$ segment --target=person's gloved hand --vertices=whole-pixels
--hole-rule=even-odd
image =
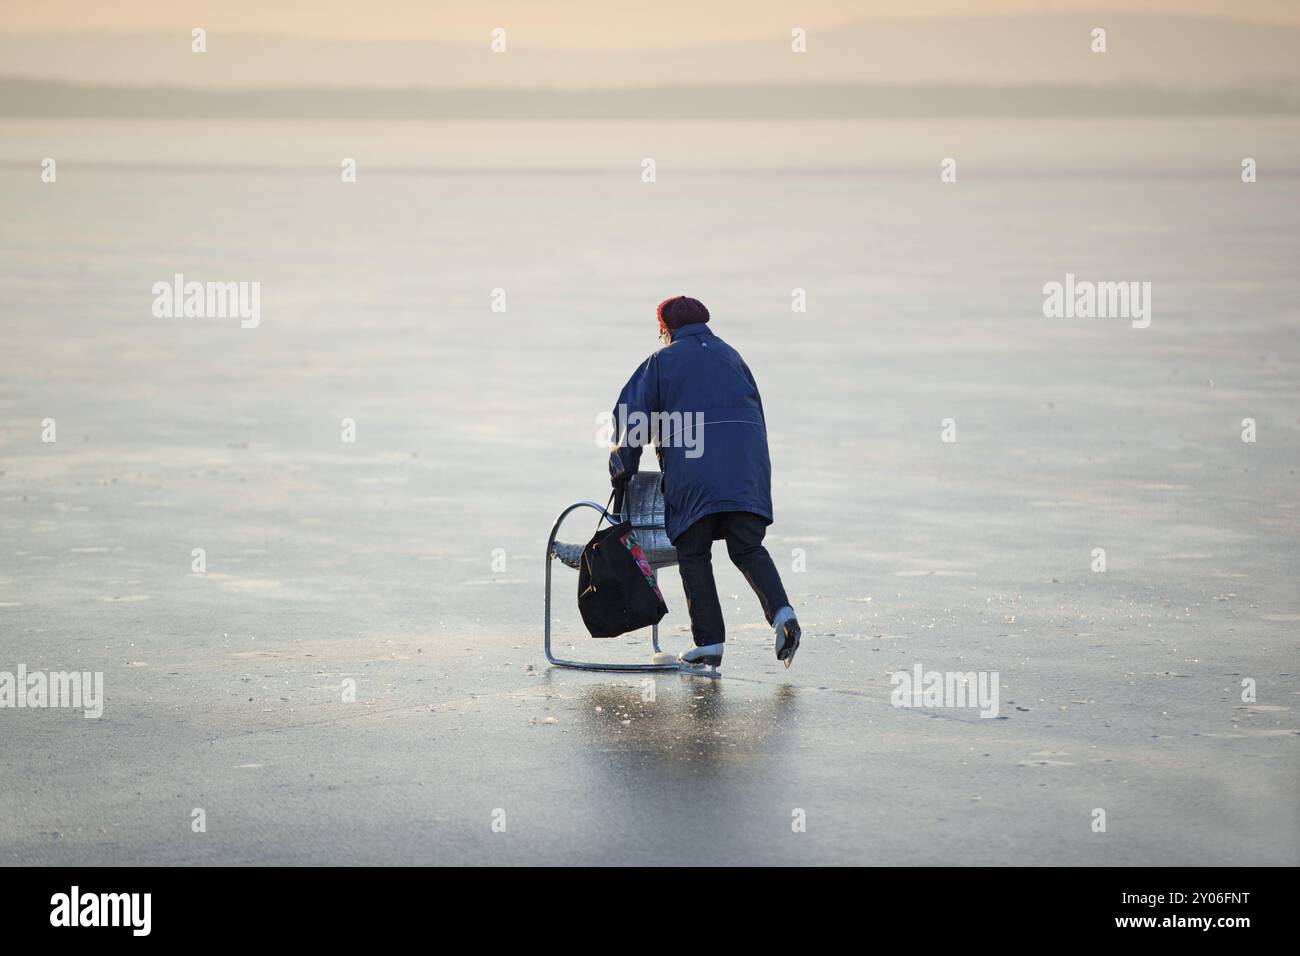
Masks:
[[[611,482],[611,486],[616,490],[620,489],[620,485],[625,488],[630,475],[626,470],[623,462],[617,451],[613,451],[610,455],[608,464]]]

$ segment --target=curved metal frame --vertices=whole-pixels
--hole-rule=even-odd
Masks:
[[[678,663],[621,664],[573,661],[557,658],[551,651],[551,597],[553,549],[560,527],[568,515],[579,508],[587,507],[598,511],[604,520],[615,523],[614,519],[604,506],[589,500],[583,500],[570,505],[556,519],[546,545],[544,646],[547,659],[552,665],[591,671],[614,671],[633,672],[674,671],[682,669]],[[659,643],[658,628],[656,623],[652,628],[652,646],[655,653],[662,653]]]

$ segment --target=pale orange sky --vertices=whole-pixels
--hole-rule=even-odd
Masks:
[[[121,32],[186,30],[199,25],[214,30],[360,38],[417,37],[478,44],[494,26],[506,27],[513,41],[542,46],[581,48],[612,48],[632,46],[681,46],[737,40],[800,26],[815,28],[870,16],[932,16],[1099,11],[1184,13],[1300,23],[1300,0],[1090,0],[1084,4],[1067,0],[221,0],[217,2],[169,0],[7,0],[1,29],[7,32],[106,30]]]

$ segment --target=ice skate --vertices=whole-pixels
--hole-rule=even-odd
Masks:
[[[678,661],[683,671],[710,677],[718,677],[725,646],[722,642],[716,644],[694,647],[679,656]]]
[[[784,662],[786,669],[790,667],[798,649],[801,635],[801,630],[793,609],[787,606],[778,611],[774,618],[773,624],[775,632],[775,651],[777,659]]]

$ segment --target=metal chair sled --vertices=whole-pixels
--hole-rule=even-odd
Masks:
[[[544,647],[547,660],[556,666],[596,671],[669,671],[681,669],[677,661],[624,664],[568,660],[556,657],[552,651],[552,568],[555,559],[574,569],[578,568],[585,544],[565,544],[557,540],[561,525],[570,514],[579,509],[589,508],[599,512],[598,526],[602,520],[615,525],[627,514],[649,563],[656,572],[677,563],[676,552],[667,536],[664,521],[664,501],[658,472],[637,472],[629,481],[621,513],[610,513],[604,506],[589,500],[578,501],[565,508],[556,519],[548,538],[545,562],[545,602]],[[655,656],[664,654],[659,644],[658,624],[651,628],[651,644]]]

